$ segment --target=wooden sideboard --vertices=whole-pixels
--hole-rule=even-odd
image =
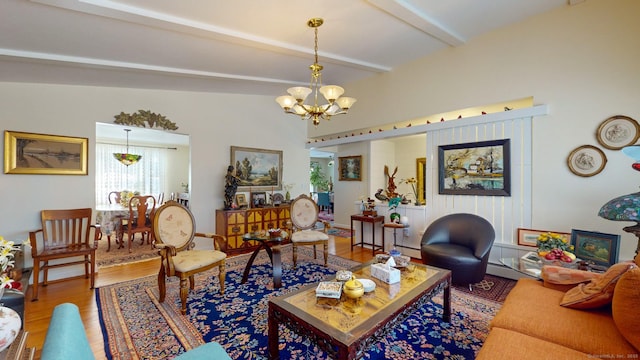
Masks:
[[[234,210],[216,210],[216,233],[227,237],[227,254],[233,254],[250,251],[256,248],[259,244],[253,241],[243,241],[242,236],[247,233],[274,228],[279,228],[283,229],[287,227],[287,223],[290,219],[290,207],[288,204],[279,206]]]

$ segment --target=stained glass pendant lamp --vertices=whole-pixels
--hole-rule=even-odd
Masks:
[[[636,256],[640,251],[640,192],[634,193],[617,197],[609,201],[601,207],[598,213],[600,217],[610,220],[619,221],[632,221],[637,223],[635,225],[623,227],[623,230],[638,236],[638,241],[636,251]],[[638,145],[623,147],[622,152],[636,161],[631,165],[634,170],[640,171],[640,146]]]
[[[123,164],[127,166],[137,163],[142,157],[141,155],[131,154],[129,152],[129,135],[130,129],[123,129],[126,133],[127,138],[126,143],[126,153],[113,153],[114,158]]]

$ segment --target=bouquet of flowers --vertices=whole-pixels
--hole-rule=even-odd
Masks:
[[[416,186],[417,182],[416,178],[412,178],[414,177],[411,178],[403,179],[402,178],[401,183],[410,184],[414,195],[415,202],[417,203],[418,201],[418,196]]]
[[[15,252],[20,250],[13,241],[9,241],[5,240],[1,235],[0,237],[0,288],[3,289],[8,286],[13,282],[9,275],[10,270],[15,266],[14,260]]]
[[[132,192],[132,191],[125,190],[120,193],[120,204],[124,207],[128,207],[130,199],[134,196],[140,195],[139,191]]]

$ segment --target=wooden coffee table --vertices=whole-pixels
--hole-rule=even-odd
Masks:
[[[279,359],[279,325],[283,324],[299,334],[308,338],[320,347],[333,359],[356,359],[362,357],[367,349],[386,335],[388,331],[403,321],[419,308],[428,302],[439,292],[443,292],[443,320],[449,323],[451,311],[450,299],[451,271],[413,263],[402,271],[400,284],[386,284],[372,277],[370,271],[370,262],[351,270],[356,277],[374,280],[376,284],[376,289],[357,300],[348,299],[343,294],[341,300],[320,298],[316,298],[315,293],[316,284],[309,285],[289,294],[269,300],[268,319],[269,359]]]

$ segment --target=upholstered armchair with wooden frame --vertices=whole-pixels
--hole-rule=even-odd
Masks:
[[[90,289],[94,289],[95,279],[95,256],[99,238],[101,234],[99,228],[91,224],[92,212],[92,208],[53,210],[41,210],[41,216],[42,228],[28,233],[32,249],[33,265],[33,276],[32,301],[38,300],[38,287],[40,270],[44,271],[43,280],[43,286],[48,286],[48,272],[49,268],[84,264],[85,270],[85,277],[91,279]],[[50,260],[56,260],[82,257],[84,259],[65,262],[49,263]],[[91,237],[91,227],[95,229],[93,239]]]
[[[186,315],[186,306],[189,289],[194,290],[194,274],[218,267],[220,287],[220,293],[224,295],[225,283],[226,239],[222,235],[198,233],[196,231],[195,219],[189,209],[173,200],[169,200],[156,211],[153,221],[154,247],[158,249],[161,257],[161,265],[158,276],[158,283],[160,296],[159,301],[164,302],[166,294],[166,276],[177,276],[180,280],[181,313]],[[194,237],[204,237],[213,239],[213,250],[195,250]],[[187,289],[187,279],[190,283]]]
[[[313,246],[314,254],[314,259],[317,258],[316,245],[323,245],[324,265],[326,268],[328,257],[328,242],[329,238],[328,231],[331,225],[328,221],[322,221],[324,227],[321,231],[314,229],[318,220],[319,209],[317,204],[308,195],[302,194],[291,202],[290,213],[291,220],[288,225],[291,233],[290,238],[293,245],[293,261],[295,269],[297,262],[297,250],[298,246]]]

